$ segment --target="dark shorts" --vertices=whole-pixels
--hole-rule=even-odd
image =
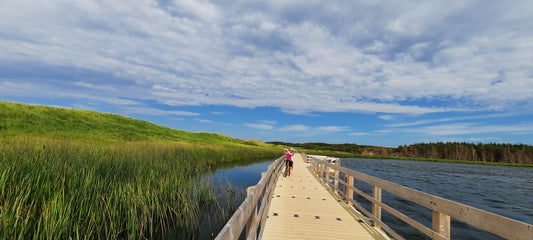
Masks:
[[[293,167],[293,161],[286,160],[286,165],[290,166],[288,167]]]

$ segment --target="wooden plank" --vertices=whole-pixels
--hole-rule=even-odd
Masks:
[[[372,221],[376,222],[389,234],[395,239],[398,240],[405,240],[403,237],[398,234],[392,229],[385,224],[379,219],[376,218],[369,212],[364,208],[354,201],[352,201],[351,204],[352,204],[360,211],[367,216],[369,216],[372,220]]]
[[[429,236],[431,236],[435,239],[444,240],[449,239],[418,222],[402,213],[398,211],[384,203],[378,201],[371,196],[361,191],[360,189],[354,187],[350,189],[359,195],[370,201],[372,204],[376,204],[380,206],[384,210],[401,220],[410,225],[421,232]],[[354,204],[358,210],[370,217],[375,221],[380,224],[381,227],[385,229],[390,229],[389,227],[385,228],[386,225],[379,220],[379,219],[372,215],[372,213],[367,211],[358,204],[351,198],[351,204]],[[385,230],[395,238],[400,239],[392,233],[391,230]]]
[[[253,209],[253,210],[246,225],[246,235],[249,236],[250,236],[251,233],[253,233],[253,229],[255,224],[255,221],[254,221],[257,214],[257,204]],[[247,191],[247,196],[249,196],[253,190],[255,188],[252,186],[250,187],[248,187],[246,191]],[[257,239],[253,236],[249,239],[253,240]],[[264,175],[263,173],[262,175]]]
[[[353,200],[353,194],[354,192],[352,188],[346,187],[349,186],[353,187],[354,185],[354,180],[353,176],[349,176],[348,174],[348,180],[347,184],[343,184],[347,190],[347,195],[349,199]]]
[[[380,206],[382,199],[382,193],[381,188],[377,187],[378,186],[373,186],[373,197],[376,203],[372,203],[372,212],[375,217],[381,221],[382,212],[381,210],[381,206]],[[374,227],[378,227],[379,229],[379,225],[374,225]]]
[[[334,184],[334,190],[337,191],[338,191],[339,176],[340,172],[337,170],[335,170],[335,172],[334,177],[335,175]]]
[[[332,191],[325,190],[324,185],[315,178],[299,155],[295,155],[293,174],[292,177],[286,177],[280,176],[274,192],[264,229],[261,235],[262,239],[363,239],[388,239],[382,232],[362,221],[360,221],[364,217],[343,201]]]
[[[451,221],[450,216],[444,214],[437,211],[433,211],[432,216],[432,220],[433,230],[449,239],[451,236],[450,232],[451,228]]]

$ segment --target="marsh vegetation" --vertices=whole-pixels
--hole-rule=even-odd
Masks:
[[[240,140],[217,134],[187,132],[165,128],[147,122],[110,114],[0,102],[0,191],[0,239],[135,239],[198,238],[200,229],[201,212],[211,208],[216,208],[223,213],[222,217],[231,217],[230,210],[224,210],[229,206],[213,188],[212,183],[199,177],[203,173],[238,162],[252,162],[281,155],[279,149],[266,144]]]

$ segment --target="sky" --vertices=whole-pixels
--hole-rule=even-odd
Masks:
[[[113,113],[144,120],[172,128],[195,132],[214,132],[237,138],[267,141],[346,143],[393,147],[423,142],[515,143],[533,144],[533,0],[502,1],[498,0],[348,0],[271,0],[267,1],[213,0],[140,0],[119,1],[97,0],[0,1],[0,100]]]

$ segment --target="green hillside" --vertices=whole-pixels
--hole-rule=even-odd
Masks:
[[[282,155],[282,148],[260,142],[239,140],[218,134],[194,133],[167,128],[143,121],[112,114],[13,103],[0,101],[0,239],[196,239],[200,231],[199,213],[216,205],[222,214],[214,214],[224,222],[229,219],[231,211],[218,204],[222,195],[214,194],[212,184],[202,178],[203,174],[218,168],[239,163],[251,163],[261,160],[272,160]]]
[[[0,101],[0,131],[3,136],[27,134],[44,137],[65,137],[77,139],[82,139],[104,141],[136,141],[181,142],[205,144],[232,145],[257,145],[257,142],[251,142],[233,138],[219,134],[211,133],[195,133],[163,127],[146,121],[134,119],[115,114],[95,112],[96,111],[79,110],[15,103]]]

